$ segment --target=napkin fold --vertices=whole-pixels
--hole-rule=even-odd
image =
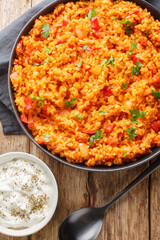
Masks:
[[[41,3],[32,8],[27,11],[7,27],[3,30],[0,33],[0,119],[2,123],[3,131],[4,134],[23,134],[23,131],[19,125],[13,113],[13,111],[9,97],[8,88],[7,77],[8,79],[8,69],[10,54],[16,39],[19,33],[23,27],[31,18],[33,16],[39,11],[47,5],[53,1],[54,0],[43,0]],[[160,9],[160,0],[148,0],[149,3],[153,5],[157,8]]]

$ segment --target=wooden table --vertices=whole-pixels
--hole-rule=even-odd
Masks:
[[[42,159],[52,170],[57,180],[59,188],[59,200],[56,212],[53,218],[46,227],[37,233],[28,237],[16,238],[10,237],[0,234],[0,240],[10,240],[14,239],[29,240],[57,240],[58,238],[57,233],[59,224],[71,212],[83,207],[92,206],[97,206],[103,204],[110,199],[142,172],[144,168],[148,166],[148,164],[126,171],[111,173],[90,173],[70,168],[61,164],[50,158],[31,143],[29,139],[24,135],[18,136],[11,135],[9,136],[4,136],[0,126],[0,154],[12,151],[20,151],[30,153]],[[105,219],[102,231],[97,239],[100,240],[160,240],[160,169],[159,169],[153,173],[151,177],[147,178],[113,206],[109,210]],[[0,31],[15,19],[28,9],[42,1],[40,0],[0,0]]]

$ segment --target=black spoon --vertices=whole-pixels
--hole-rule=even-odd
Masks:
[[[90,207],[81,209],[74,212],[64,219],[59,228],[59,234],[58,232],[59,240],[95,240],[97,237],[102,227],[104,216],[109,207],[113,204],[121,197],[144,179],[160,166],[160,159],[158,159],[152,163],[149,167],[134,180],[116,196],[110,201],[106,204],[100,207]]]

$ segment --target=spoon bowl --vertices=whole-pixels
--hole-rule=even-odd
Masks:
[[[72,213],[67,217],[65,219],[61,224],[59,228],[59,240],[95,240],[97,237],[102,227],[104,216],[109,207],[112,205],[126,193],[139,183],[148,176],[155,170],[160,166],[160,159],[157,159],[134,180],[126,187],[116,196],[110,201],[106,204],[100,207],[94,207],[96,208],[90,207],[81,209],[76,211]]]
[[[89,208],[84,208],[76,211],[72,213],[64,220],[60,226],[59,231],[59,240],[95,240],[99,233],[102,227],[104,215],[104,211],[101,210],[101,208],[93,208],[87,207]]]

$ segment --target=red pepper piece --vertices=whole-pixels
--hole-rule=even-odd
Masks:
[[[92,26],[93,29],[97,31],[98,29],[99,31],[99,25],[98,18],[97,17],[93,17],[91,20]]]
[[[24,100],[26,107],[26,109],[29,110],[32,108],[32,101],[30,97],[29,96]]]
[[[34,120],[32,115],[29,115],[28,118],[28,127],[31,127],[29,128],[34,127]]]
[[[48,117],[50,115],[47,111],[47,107],[45,106],[43,106],[41,110],[42,117],[43,116]]]
[[[145,47],[147,46],[147,39],[143,37],[139,40],[139,42],[140,44]]]
[[[16,49],[16,53],[19,54],[23,52],[23,41],[21,39],[20,41],[17,45]]]
[[[63,22],[57,26],[60,27],[67,26],[68,22],[67,20],[63,20]]]
[[[28,120],[26,115],[24,114],[23,113],[20,117],[21,121],[25,123],[28,123]]]
[[[98,39],[100,38],[100,33],[98,32],[92,31],[93,36]]]
[[[25,54],[28,56],[30,56],[34,48],[32,44],[30,42],[26,47]]]
[[[68,47],[72,49],[74,48],[74,45],[70,44],[68,44]]]
[[[153,83],[160,83],[160,76],[159,78],[153,81]]]
[[[95,51],[91,48],[89,47],[88,46],[87,51],[91,52]]]
[[[137,10],[133,12],[128,15],[132,15],[136,14],[137,15],[140,11],[141,10]]]
[[[160,120],[160,114],[155,115],[157,116],[158,120]]]
[[[113,123],[110,124],[110,125],[106,127],[105,131],[109,133],[111,133],[116,125]]]
[[[135,137],[135,140],[142,140],[143,138],[143,136],[141,135],[139,135]]]
[[[137,56],[133,56],[133,63],[135,66],[138,59],[143,65],[144,61],[145,60],[135,57]]]
[[[151,127],[154,131],[158,132],[160,128],[160,122],[155,122],[157,121],[151,123]]]
[[[37,139],[37,143],[42,145],[45,144],[44,137],[40,137]]]
[[[39,37],[35,37],[35,41],[42,41],[42,40],[41,36],[37,36]]]
[[[58,40],[56,44],[57,45],[62,44],[64,43],[60,40]]]
[[[152,66],[147,68],[149,69],[147,70],[151,71],[152,75],[155,73],[156,73],[156,68]]]
[[[95,130],[91,130],[83,129],[79,129],[80,132],[91,135],[95,134],[97,132]]]
[[[112,95],[113,95],[111,88],[110,90],[106,85],[101,91],[105,96],[110,97]]]

